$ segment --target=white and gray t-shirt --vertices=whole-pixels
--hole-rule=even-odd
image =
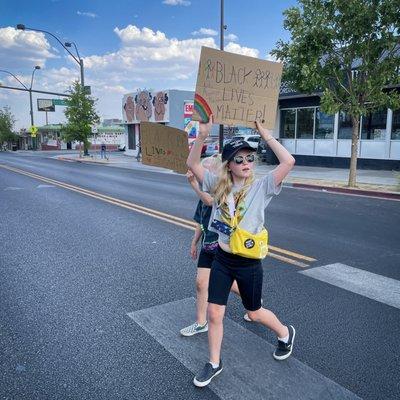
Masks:
[[[275,185],[273,172],[272,171],[263,177],[254,181],[251,185],[246,194],[236,206],[239,214],[239,226],[243,229],[254,234],[260,233],[264,226],[264,211],[270,202],[273,196],[279,194],[282,188],[282,184]],[[229,245],[229,235],[223,233],[212,226],[213,219],[224,223],[230,226],[230,217],[227,218],[226,213],[214,202],[210,219],[209,230],[219,234],[219,240],[223,243]],[[217,175],[213,174],[206,170],[204,175],[203,186],[204,191],[212,194],[213,190],[219,179]],[[233,197],[242,188],[234,186],[232,192]]]

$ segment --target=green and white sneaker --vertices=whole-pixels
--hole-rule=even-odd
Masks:
[[[180,330],[181,335],[188,337],[197,334],[201,333],[209,331],[208,330],[208,325],[207,321],[204,325],[199,325],[196,321],[195,323],[191,325]]]
[[[253,322],[252,321],[248,315],[248,313],[245,313],[243,317],[245,321],[249,322]]]

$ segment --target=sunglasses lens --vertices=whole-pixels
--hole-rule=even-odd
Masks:
[[[244,157],[242,156],[238,156],[234,157],[234,162],[237,164],[242,164],[245,158],[247,162],[251,163],[255,161],[255,156],[254,154],[250,154]]]
[[[244,161],[242,156],[238,156],[234,157],[234,162],[237,164],[242,164],[243,162]]]

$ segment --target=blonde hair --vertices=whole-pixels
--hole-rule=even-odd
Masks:
[[[219,178],[215,187],[212,194],[216,203],[220,205],[227,204],[227,198],[233,187],[233,183],[232,174],[228,169],[228,165],[229,161],[225,161],[220,166],[218,174]],[[254,171],[250,171],[252,172],[250,177],[246,179],[243,186],[237,195],[241,196],[245,194],[254,180]]]
[[[212,173],[216,174],[218,173],[222,163],[220,154],[215,154],[215,155],[205,158],[201,161],[201,165]]]

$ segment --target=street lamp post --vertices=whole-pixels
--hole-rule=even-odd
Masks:
[[[34,126],[33,106],[32,95],[32,90],[34,77],[35,71],[41,68],[39,65],[35,66],[32,72],[30,88],[29,87],[30,105],[30,110],[31,122],[31,126]]]
[[[32,72],[30,88],[29,87],[30,105],[31,123],[31,127],[35,126],[34,125],[33,107],[32,94],[32,90],[34,75],[36,70],[40,69],[40,66],[36,65],[38,66],[35,66]],[[36,134],[33,138],[33,149],[36,150],[37,150],[37,139]]]
[[[227,27],[224,23],[224,0],[221,0],[220,3],[220,50],[224,50],[224,31]],[[223,146],[224,132],[224,128],[223,124],[219,124],[219,152],[222,153]]]
[[[33,28],[27,27],[23,24],[19,24],[15,27],[19,30],[24,30],[22,31],[28,30],[40,32],[45,33],[51,36],[59,42],[59,43],[70,55],[78,64],[80,68],[81,78],[81,85],[83,89],[84,87],[84,70],[83,59],[80,58],[79,55],[76,45],[73,43],[77,52],[78,56],[78,58],[66,47],[71,47],[71,43],[67,43],[64,45],[59,38],[50,32],[44,30]]]
[[[35,71],[41,68],[40,66],[36,65],[32,71],[30,87],[28,88],[17,76],[10,72],[5,70],[0,70],[0,72],[3,72],[8,74],[12,76],[23,86],[25,90],[29,92],[30,104],[30,114],[31,126],[34,126],[33,106],[32,95],[32,90],[34,77]],[[33,146],[35,150],[36,148],[36,137],[34,141],[33,142]]]
[[[79,60],[80,69],[81,77],[81,85],[83,89],[84,87],[84,62],[82,58],[80,57],[78,49],[75,42],[65,42],[65,47],[70,47],[73,45],[75,48],[75,50]]]

